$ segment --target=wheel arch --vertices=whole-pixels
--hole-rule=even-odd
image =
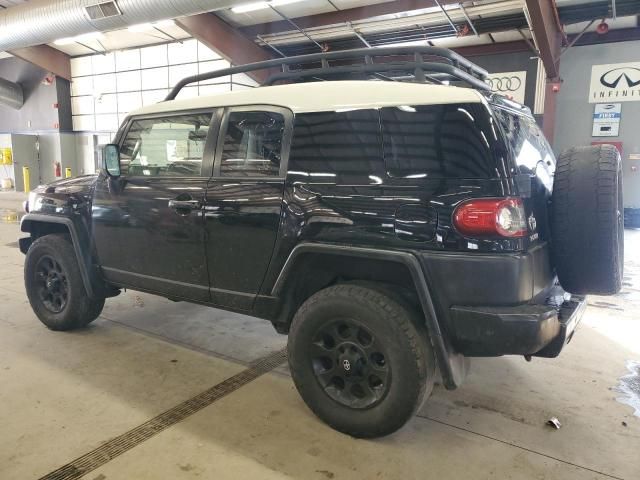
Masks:
[[[88,248],[82,246],[83,243],[80,237],[88,237],[79,232],[72,219],[64,217],[36,214],[31,213],[24,216],[21,222],[21,231],[30,233],[32,238],[21,239],[20,246],[22,253],[26,254],[30,245],[35,238],[50,234],[67,234],[70,236],[72,245],[77,259],[79,268],[83,283],[89,297],[96,298],[91,265],[91,253]]]
[[[270,296],[282,299],[283,306],[277,321],[279,330],[285,330],[298,307],[312,294],[333,284],[348,281],[356,281],[386,285],[409,287],[415,295],[416,304],[422,311],[428,333],[434,349],[445,387],[449,389],[456,389],[462,382],[469,366],[463,356],[454,351],[445,333],[440,327],[428,281],[418,259],[409,252],[392,251],[361,247],[315,244],[302,244],[295,247],[287,259],[270,292]],[[310,265],[322,267],[308,269]],[[367,269],[357,268],[366,264]]]

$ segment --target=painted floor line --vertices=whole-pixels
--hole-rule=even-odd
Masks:
[[[131,430],[108,441],[95,449],[40,478],[40,480],[75,480],[80,478],[170,427],[253,381],[284,363],[286,359],[286,350],[284,349],[266,356],[252,363],[248,368],[201,393],[175,406]]]

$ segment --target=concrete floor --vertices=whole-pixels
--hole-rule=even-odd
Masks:
[[[467,383],[454,393],[438,387],[415,419],[395,435],[379,440],[356,440],[331,430],[310,413],[299,397],[284,367],[277,368],[81,477],[90,480],[121,479],[257,478],[344,479],[396,478],[481,479],[640,479],[640,420],[631,406],[616,400],[624,395],[616,390],[631,361],[640,361],[640,231],[627,231],[625,287],[620,295],[612,298],[590,297],[587,313],[575,338],[557,360],[534,359],[530,364],[520,357],[474,359]],[[37,479],[246,368],[247,363],[284,347],[285,338],[276,334],[268,323],[248,317],[130,292],[108,301],[102,316],[87,329],[71,333],[55,333],[44,328],[32,313],[25,296],[22,275],[23,258],[15,244],[19,231],[14,212],[20,196],[0,193],[0,327],[0,479]],[[558,431],[544,424],[553,415],[563,423]]]

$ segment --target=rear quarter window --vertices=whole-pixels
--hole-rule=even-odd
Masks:
[[[501,177],[503,163],[499,157],[498,138],[493,118],[485,105],[479,104],[461,104],[389,107],[381,109],[381,120],[383,139],[384,160],[388,175],[392,177],[409,178],[490,178]]]
[[[551,148],[543,134],[533,118],[528,116],[516,113],[500,107],[494,108],[495,115],[501,125],[505,140],[511,152],[519,173],[526,174],[535,174],[538,164],[542,162],[553,171],[555,168],[555,158]]]

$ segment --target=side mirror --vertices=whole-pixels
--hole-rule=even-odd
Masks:
[[[108,144],[103,147],[102,155],[103,159],[103,166],[105,170],[110,176],[114,177],[118,177],[121,175],[120,164],[120,154],[118,145],[112,144]]]

